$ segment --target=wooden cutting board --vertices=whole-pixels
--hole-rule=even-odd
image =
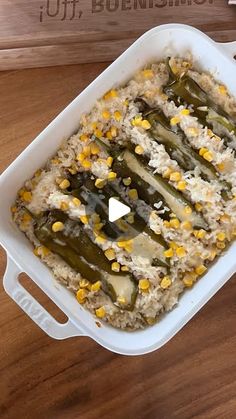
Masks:
[[[218,41],[228,41],[236,39],[236,7],[228,5],[227,0],[1,0],[0,9],[0,70],[12,69],[28,67],[36,67],[91,62],[108,61],[115,58],[133,42],[136,38],[147,30],[157,25],[165,23],[176,22],[193,25],[208,33]]]

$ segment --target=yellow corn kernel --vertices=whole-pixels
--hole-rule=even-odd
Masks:
[[[150,285],[150,281],[148,279],[144,278],[142,279],[140,279],[139,282],[139,289],[143,291],[147,291],[149,289]]]
[[[105,308],[103,306],[95,310],[96,316],[99,318],[104,318],[106,314]]]
[[[213,156],[211,152],[209,151],[208,151],[203,154],[203,158],[209,162],[212,162],[213,158]]]
[[[81,201],[77,198],[75,196],[72,200],[73,204],[77,207],[79,207],[81,205]]]
[[[223,171],[225,168],[225,167],[224,163],[220,163],[216,165],[216,166],[219,171]]]
[[[76,156],[76,160],[80,162],[81,164],[83,162],[86,156],[85,157],[84,153],[80,153]]]
[[[12,206],[11,209],[11,211],[13,214],[17,212],[17,207],[16,206]]]
[[[173,171],[169,168],[168,168],[164,171],[163,175],[163,178],[170,178],[170,176],[172,172]]]
[[[110,119],[111,115],[109,111],[107,110],[103,110],[102,115],[103,118],[107,120]]]
[[[165,221],[164,219],[163,224],[166,228],[170,228],[170,222],[166,220]]]
[[[135,147],[135,153],[139,155],[142,155],[144,152],[144,150],[142,146],[138,145]]]
[[[24,224],[25,222],[25,224],[32,220],[32,216],[28,213],[26,211],[23,215],[23,219],[22,220]]]
[[[132,182],[131,177],[127,177],[129,178],[124,178],[122,181],[125,186],[129,186],[131,183]]]
[[[202,229],[198,230],[194,230],[194,231],[193,233],[196,238],[201,239],[205,238],[206,234],[206,231]]]
[[[77,169],[76,165],[73,165],[68,169],[71,174],[74,175],[77,173]]]
[[[207,151],[208,153],[208,149],[204,147],[202,147],[201,149],[200,147],[199,154],[201,156],[203,156]]]
[[[129,267],[125,265],[121,267],[121,271],[126,272],[130,271],[129,270]]]
[[[106,161],[108,167],[111,168],[113,163],[113,157],[109,156]]]
[[[197,202],[195,205],[196,212],[197,211],[199,212],[202,211],[203,207],[202,204],[201,204]]]
[[[193,127],[189,127],[187,130],[188,134],[193,137],[197,136],[199,133],[199,132],[198,128]]]
[[[214,134],[211,129],[207,129],[207,132],[208,136],[212,137],[213,135],[214,137]]]
[[[64,228],[64,224],[62,222],[58,221],[58,222],[53,223],[52,227],[52,231],[55,232],[59,232],[63,230]]]
[[[135,117],[131,122],[132,125],[135,126],[140,126],[142,122],[142,117],[140,115],[136,115]]]
[[[110,130],[112,138],[116,137],[117,135],[117,128],[114,126],[112,126]]]
[[[208,258],[211,262],[212,261],[215,259],[217,253],[215,249],[211,249],[210,254]]]
[[[199,276],[206,272],[207,269],[206,266],[202,265],[198,265],[200,266],[196,267],[195,271],[198,276],[199,274]]]
[[[108,180],[110,181],[114,181],[117,177],[117,173],[116,173],[112,171],[108,173]]]
[[[173,257],[174,253],[172,248],[167,249],[169,250],[164,251],[164,255],[166,258],[170,258]]]
[[[115,253],[114,249],[110,248],[106,250],[105,253],[106,258],[110,261],[115,259],[116,256]]]
[[[92,155],[96,155],[99,154],[100,150],[99,146],[94,142],[92,142],[90,147],[91,149],[91,153]]]
[[[141,124],[142,128],[146,129],[144,130],[149,130],[151,127],[151,125],[148,120],[142,120]]]
[[[161,281],[160,285],[163,290],[164,288],[164,290],[169,288],[171,286],[172,282],[169,276],[165,276]]]
[[[83,168],[87,170],[89,170],[91,168],[92,164],[89,160],[85,159],[84,161],[83,159],[82,166]]]
[[[121,296],[117,298],[117,302],[121,305],[127,304],[126,303],[126,298],[125,297],[121,297]]]
[[[121,120],[122,116],[121,112],[119,111],[115,111],[114,113],[114,117],[117,122],[119,122]]]
[[[85,225],[87,225],[89,222],[89,216],[85,215],[81,215],[80,217],[80,221]]]
[[[105,135],[108,140],[112,140],[113,138],[111,132],[112,131],[107,131]]]
[[[180,226],[180,221],[176,218],[174,218],[170,220],[169,223],[170,228],[178,229]]]
[[[148,324],[149,325],[154,325],[156,322],[156,318],[152,317],[148,317],[147,316],[146,321]]]
[[[173,241],[172,240],[169,244],[170,248],[176,250],[178,247],[177,243]]]
[[[97,244],[104,244],[106,241],[105,237],[103,236],[105,235],[98,234],[97,233],[96,238],[95,240]]]
[[[23,188],[19,190],[18,193],[20,197],[23,197],[24,192],[25,194],[25,189]]]
[[[226,246],[227,245],[223,242],[220,241],[216,243],[216,247],[219,249],[224,249]]]
[[[217,234],[217,240],[220,240],[218,241],[223,242],[226,238],[226,236],[224,232],[221,232]]]
[[[225,86],[223,85],[219,85],[218,88],[219,93],[223,95],[226,95],[227,94],[227,90]]]
[[[221,221],[224,222],[230,222],[231,221],[231,217],[227,214],[223,214],[220,218]]]
[[[69,208],[69,204],[67,202],[63,201],[62,203],[61,201],[60,208],[62,211],[67,211]]]
[[[170,175],[170,179],[171,181],[175,181],[177,182],[181,180],[181,173],[179,172],[172,172]]]
[[[94,292],[98,292],[101,288],[101,281],[99,281],[95,282],[95,283],[91,285],[91,291]]]
[[[77,301],[81,304],[85,303],[86,298],[87,294],[87,291],[83,288],[81,289],[79,289],[76,294]]]
[[[120,270],[120,264],[117,262],[113,262],[111,266],[112,271],[117,272],[121,271]]]
[[[52,158],[54,159],[51,159],[51,163],[54,165],[58,165],[60,163],[60,159],[56,158]]]
[[[81,279],[79,282],[80,288],[87,288],[89,285],[90,284],[88,280],[84,279]]]
[[[186,255],[186,249],[185,251],[184,247],[178,247],[176,250],[176,255],[180,258],[185,257]]]
[[[94,226],[94,230],[97,232],[101,230],[103,228],[104,224],[102,223],[95,223]]]
[[[32,198],[32,193],[29,191],[25,191],[22,196],[23,200],[26,202],[31,202]]]
[[[86,144],[83,148],[83,153],[85,157],[89,157],[91,153],[91,144],[87,145]]]
[[[170,122],[172,126],[176,125],[180,122],[180,118],[176,116],[176,117],[171,118]]]
[[[185,230],[192,230],[192,225],[190,221],[184,221],[181,223],[181,227]]]
[[[187,185],[186,181],[182,181],[184,180],[180,181],[179,181],[177,185],[177,189],[181,191],[185,190]]]
[[[59,185],[60,189],[64,190],[65,189],[67,189],[70,185],[70,183],[68,179],[63,179],[62,182],[61,181]]]
[[[47,256],[50,252],[50,251],[47,247],[43,246],[40,246],[35,248],[33,253],[37,256]]]
[[[94,130],[94,134],[97,138],[101,138],[103,135],[102,131],[100,129],[96,129]]]
[[[186,274],[183,278],[183,282],[185,286],[190,288],[191,287],[192,287],[194,282],[193,278],[190,274]]]
[[[83,134],[80,136],[80,140],[83,142],[87,142],[89,139],[88,135],[87,134]]]
[[[189,109],[183,109],[180,113],[181,115],[186,116],[190,114],[190,113]]]
[[[154,74],[153,70],[149,69],[146,69],[142,71],[142,75],[146,78],[149,79],[153,77],[154,75]]]
[[[106,180],[104,179],[97,178],[95,182],[95,186],[99,189],[101,189],[105,186],[106,182]]]
[[[185,214],[188,215],[192,214],[192,208],[190,206],[186,206],[184,209]]]
[[[136,189],[130,189],[128,193],[129,198],[132,200],[137,200],[138,198],[138,193]]]

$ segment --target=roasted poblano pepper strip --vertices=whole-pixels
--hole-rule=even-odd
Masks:
[[[116,302],[119,297],[125,297],[126,303],[122,305],[123,309],[132,310],[134,306],[137,294],[137,284],[133,276],[129,273],[125,274],[120,272],[118,273],[112,271],[109,263],[101,249],[92,242],[86,233],[76,221],[69,220],[66,214],[60,211],[56,210],[42,216],[42,217],[35,219],[35,226],[34,231],[36,236],[40,242],[52,251],[62,257],[62,259],[89,281],[93,283],[99,280],[101,281],[104,292],[109,295],[113,302]],[[55,233],[52,230],[52,224],[58,220],[62,221],[69,228],[64,231]]]

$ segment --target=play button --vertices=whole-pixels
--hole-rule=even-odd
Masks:
[[[130,207],[124,204],[115,198],[110,198],[109,200],[108,217],[110,222],[114,222],[118,220],[131,212],[131,211]]]

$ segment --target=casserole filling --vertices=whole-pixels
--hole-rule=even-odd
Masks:
[[[171,310],[177,303],[182,292],[191,287],[205,274],[215,259],[225,252],[236,235],[236,100],[231,96],[226,87],[217,82],[210,74],[202,73],[192,68],[191,61],[169,57],[165,62],[155,63],[140,71],[124,86],[108,91],[95,105],[89,114],[83,115],[78,123],[78,132],[62,143],[57,153],[22,186],[12,207],[13,219],[33,244],[35,256],[41,258],[51,269],[55,277],[73,292],[78,301],[98,318],[108,322],[115,327],[128,330],[143,328],[156,323],[162,314]],[[111,198],[130,208],[129,214],[111,222],[109,215]]]

